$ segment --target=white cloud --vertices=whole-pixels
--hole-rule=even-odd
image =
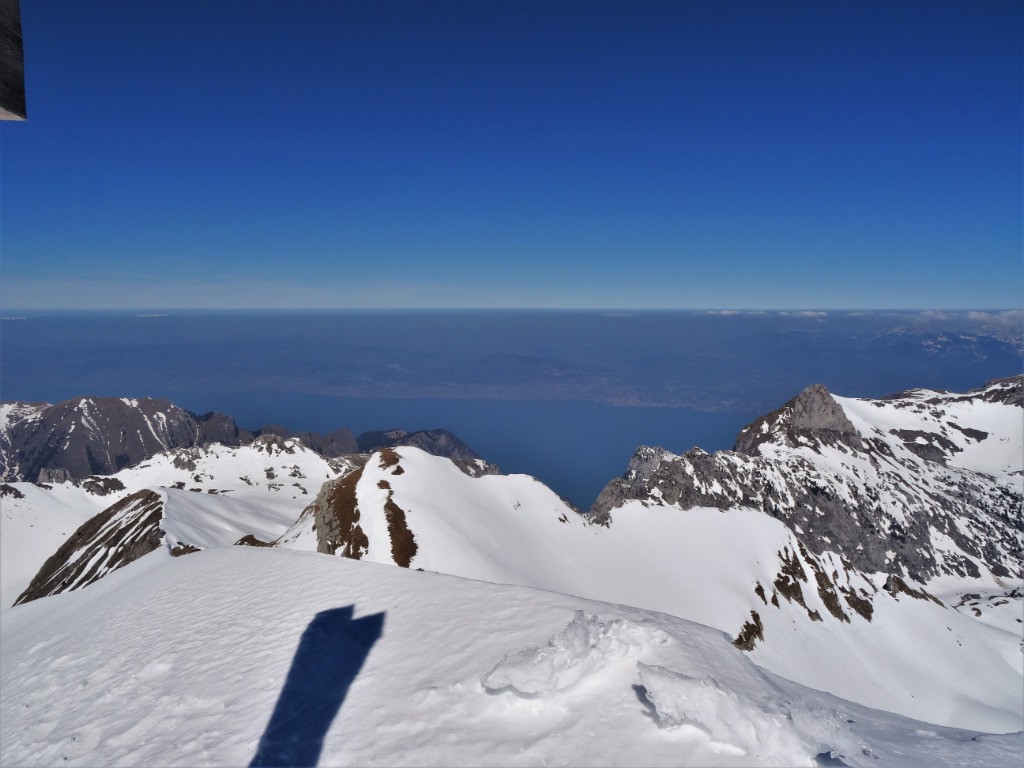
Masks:
[[[1024,310],[1009,310],[1000,312],[968,311],[966,315],[968,320],[985,328],[1007,331],[1024,331]]]
[[[827,318],[828,313],[824,311],[804,310],[798,311],[780,311],[778,316],[787,316],[811,318],[822,319]]]

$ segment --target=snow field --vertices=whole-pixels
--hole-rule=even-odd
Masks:
[[[162,487],[167,548],[181,542],[212,549],[176,559],[157,551],[85,589],[5,611],[0,626],[0,765],[238,765],[250,763],[319,616],[354,607],[352,624],[377,619],[384,633],[364,652],[344,634],[320,638],[359,660],[332,724],[318,734],[296,717],[297,739],[322,743],[321,765],[811,765],[828,755],[846,765],[1017,765],[1024,747],[1024,651],[1019,599],[1006,599],[1019,581],[943,578],[926,586],[948,605],[880,592],[883,574],[845,575],[839,557],[823,558],[840,583],[875,594],[870,623],[851,611],[846,623],[829,613],[803,555],[805,608],[780,596],[778,609],[755,596],[756,583],[771,597],[782,551],[798,554],[797,540],[781,523],[753,509],[678,509],[632,502],[614,511],[611,529],[588,525],[547,488],[527,475],[469,478],[450,463],[411,448],[399,448],[400,470],[371,458],[356,489],[361,525],[370,540],[364,563],[292,551],[228,547],[248,532],[297,550],[316,550],[311,518],[295,520],[334,470],[296,443],[290,455],[272,446],[202,449],[187,468],[165,455],[118,474],[127,490],[100,498],[71,485],[20,485],[26,499],[3,498],[0,580],[7,605],[76,525],[135,489],[179,484],[202,492]],[[1020,485],[1022,448],[1024,415],[990,403],[942,403],[954,421],[988,432],[984,438],[938,424],[922,391],[920,409],[836,397],[858,429],[907,452],[888,429],[936,431],[963,449],[949,463]],[[408,571],[393,567],[384,503],[389,497],[402,508],[419,547]],[[751,653],[741,653],[730,642],[754,609],[766,632]],[[858,483],[871,481],[846,467],[844,451],[826,447],[821,454],[797,448],[808,461],[833,467]]]
[[[294,660],[304,631],[321,611],[353,605],[355,621],[382,614],[383,632],[368,652],[323,740],[320,765],[812,765],[825,744],[855,766],[1000,765],[1024,746],[1021,736],[987,736],[926,725],[809,690],[759,669],[719,632],[675,617],[518,587],[497,585],[299,552],[229,546],[173,559],[148,556],[85,589],[6,610],[0,630],[0,686],[4,690],[0,756],[2,765],[244,765],[250,762]],[[535,691],[487,690],[505,677]]]
[[[248,533],[263,541],[271,541],[281,535],[293,522],[298,513],[294,506],[263,505],[247,500],[196,493],[175,489],[162,489],[165,496],[164,517],[160,524],[167,535],[167,546],[172,547],[180,543],[204,548],[232,545]]]
[[[117,497],[99,497],[71,485],[54,485],[50,491],[30,483],[11,483],[24,498],[16,498],[12,495],[0,497],[0,608],[8,608],[27,587],[42,565],[79,526],[114,502]]]
[[[632,657],[646,645],[667,643],[669,639],[664,632],[654,628],[622,621],[614,621],[608,624],[601,623],[596,616],[586,617],[583,611],[578,610],[568,626],[553,636],[544,647],[525,649],[504,659],[482,678],[482,685],[487,692],[498,693],[507,690],[527,698],[544,695],[571,687],[587,676],[599,671],[610,659]]]
[[[638,662],[639,676],[647,698],[652,702],[657,716],[663,727],[676,728],[691,726],[704,731],[717,742],[734,746],[744,754],[753,755],[770,764],[785,764],[798,755],[827,755],[831,757],[861,754],[868,748],[858,744],[837,712],[812,712],[799,704],[771,698],[759,698],[744,691],[733,691],[723,687],[713,676],[693,677],[668,669]]]
[[[900,442],[889,430],[911,430],[941,434],[962,450],[951,457],[948,464],[1006,479],[1020,472],[1024,454],[1024,409],[978,400],[967,402],[954,402],[953,397],[926,390],[916,392],[920,401],[910,406],[897,407],[896,401],[872,400],[833,396],[861,435],[880,437],[891,443]],[[988,434],[983,439],[974,439],[955,428],[946,428],[946,424],[964,425]],[[925,400],[937,397],[945,401],[939,407],[928,404]],[[931,412],[940,407],[935,415]]]

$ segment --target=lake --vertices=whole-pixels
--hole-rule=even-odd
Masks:
[[[248,429],[271,423],[312,431],[447,428],[504,471],[533,474],[581,508],[587,508],[607,481],[621,474],[637,445],[655,444],[679,453],[697,444],[708,450],[730,448],[740,427],[795,395],[807,384],[820,382],[841,395],[878,396],[917,386],[963,390],[1021,371],[1020,313],[774,313],[507,311],[456,311],[236,313],[24,313],[0,324],[0,397],[51,403],[78,395],[167,397],[192,412],[223,411]]]

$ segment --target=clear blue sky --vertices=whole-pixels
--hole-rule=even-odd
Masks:
[[[29,120],[0,127],[1,302],[4,308],[544,306],[548,307],[1007,308],[1022,305],[1022,28],[1022,3],[378,2],[21,2]]]

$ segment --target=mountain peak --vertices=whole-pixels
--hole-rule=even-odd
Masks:
[[[843,442],[854,448],[861,448],[860,435],[840,405],[823,384],[812,384],[777,410],[759,418],[742,430],[737,437],[734,451],[748,455],[758,455],[762,444],[772,443],[795,447],[804,442],[803,438],[831,445],[837,442]]]
[[[593,522],[612,525],[614,510],[631,500],[683,509],[750,507],[783,521],[815,555],[833,551],[861,571],[901,575],[922,583],[940,574],[976,578],[987,571],[995,577],[1020,577],[1023,544],[1017,524],[1021,500],[1019,479],[1021,439],[1013,402],[1021,381],[1012,379],[963,394],[919,390],[875,400],[835,397],[819,384],[807,388],[778,409],[754,421],[740,432],[734,451],[709,454],[692,450],[680,456],[659,449],[639,448],[624,475],[606,485],[589,513]]]
[[[832,430],[845,434],[856,433],[856,430],[841,407],[824,386],[820,384],[815,384],[806,388],[795,398],[791,401],[791,424],[794,429],[819,430]]]

